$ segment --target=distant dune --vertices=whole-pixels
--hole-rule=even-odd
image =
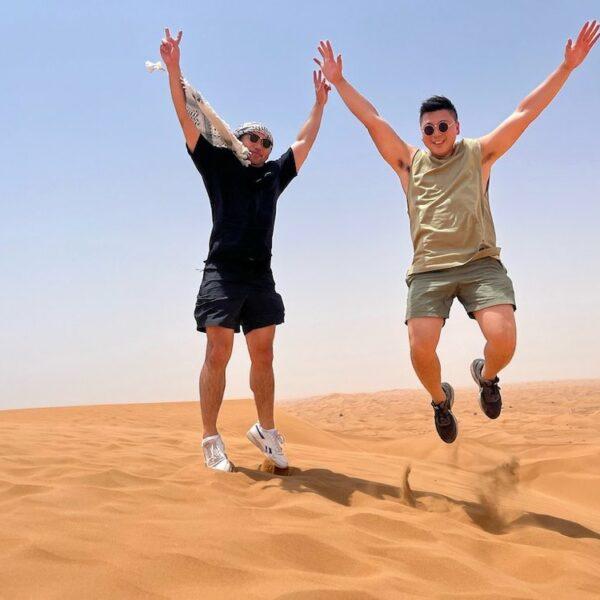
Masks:
[[[503,598],[578,599],[600,598],[600,380],[503,386],[504,412],[498,421],[489,421],[479,411],[474,388],[457,391],[455,410],[459,423],[459,439],[449,447],[437,438],[425,393],[402,390],[369,394],[331,395],[278,405],[278,427],[286,437],[292,466],[287,477],[260,471],[261,456],[243,435],[256,416],[250,400],[225,401],[220,428],[237,473],[213,473],[204,468],[200,448],[200,417],[197,403],[109,405],[0,412],[0,599],[174,598],[295,599]]]

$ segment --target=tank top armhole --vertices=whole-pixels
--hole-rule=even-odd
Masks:
[[[410,199],[412,188],[414,168],[415,162],[418,155],[422,153],[421,149],[417,148],[412,158],[409,170],[408,187],[407,186],[406,196],[407,210],[410,216]]]

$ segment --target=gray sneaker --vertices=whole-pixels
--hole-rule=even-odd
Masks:
[[[484,359],[475,359],[472,363],[470,368],[472,376],[479,387],[480,391],[479,400],[480,406],[484,414],[491,419],[495,419],[499,417],[502,407],[502,402],[499,384],[499,378],[496,377],[492,380],[484,380],[481,375],[484,367]]]
[[[458,431],[458,425],[456,419],[451,411],[454,400],[454,391],[452,387],[449,383],[444,382],[441,384],[446,396],[446,400],[438,404],[432,401],[432,405],[434,409],[434,421],[436,429],[441,439],[446,443],[450,444],[456,439]]]

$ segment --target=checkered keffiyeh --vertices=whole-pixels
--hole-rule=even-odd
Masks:
[[[263,124],[259,122],[248,122],[244,123],[236,129],[233,132],[236,138],[241,138],[244,134],[254,132],[259,132],[264,134],[271,142],[272,145],[274,142],[273,136],[269,129]]]
[[[185,94],[186,110],[202,136],[213,146],[230,149],[244,166],[249,166],[249,151],[232,132],[229,126],[214,110],[198,91],[192,87],[186,79],[182,77],[181,82]],[[147,70],[151,73],[158,70],[165,70],[161,62],[153,63],[147,60],[145,64]]]

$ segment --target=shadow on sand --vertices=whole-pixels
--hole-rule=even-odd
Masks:
[[[409,481],[411,467],[406,465],[401,473],[401,485],[397,486],[345,475],[327,469],[317,468],[304,470],[294,467],[288,469],[287,475],[282,476],[256,469],[237,467],[236,471],[257,482],[271,482],[289,493],[314,493],[343,506],[349,506],[352,495],[356,492],[362,493],[381,500],[388,498],[395,499],[408,506],[420,510],[429,511],[427,499],[435,499],[462,509],[474,524],[490,534],[501,535],[515,529],[527,526],[541,528],[572,538],[600,539],[600,534],[576,522],[546,514],[524,511],[516,518],[509,520],[503,515],[497,503],[490,501],[489,497],[480,494],[480,503],[457,499],[446,495],[434,492],[412,490]]]

